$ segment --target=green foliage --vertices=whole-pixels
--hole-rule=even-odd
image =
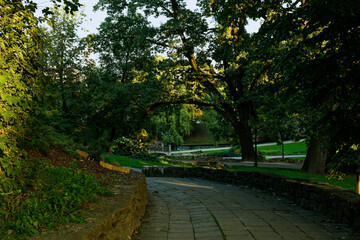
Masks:
[[[36,70],[38,63],[37,59],[40,53],[41,37],[40,39],[37,26],[37,20],[31,11],[25,7],[16,4],[12,4],[7,1],[0,1],[1,8],[0,9],[0,194],[9,193],[23,187],[24,180],[21,176],[23,164],[22,160],[25,156],[25,151],[21,149],[18,144],[19,140],[25,138],[25,130],[28,126],[30,120],[30,114],[34,107],[33,99],[37,92],[36,86],[38,74]]]
[[[119,155],[130,156],[137,153],[147,153],[147,146],[146,144],[139,141],[133,140],[123,137],[113,141],[113,145],[111,148],[111,153]]]
[[[191,128],[191,116],[186,105],[179,105],[175,106],[169,106],[168,108],[160,110],[152,119],[154,126],[155,124],[156,134],[163,140],[164,144],[170,144],[181,145],[184,143],[183,138],[190,134]]]
[[[213,154],[218,157],[241,157],[241,155],[239,154],[237,154],[233,151],[223,151],[221,152]]]
[[[213,140],[217,141],[224,140],[235,143],[238,141],[236,134],[231,126],[231,124],[223,118],[220,114],[213,110],[209,110],[204,112],[205,119],[206,125],[209,130],[210,131],[213,138]]]
[[[256,52],[251,57],[260,69],[272,69],[267,71],[268,93],[270,103],[276,107],[281,106],[273,115],[280,121],[286,120],[290,122],[294,120],[300,133],[315,139],[319,136],[323,136],[325,146],[321,151],[325,152],[329,150],[333,154],[344,145],[359,144],[359,100],[359,85],[357,76],[359,72],[359,57],[360,49],[358,44],[360,37],[358,25],[360,5],[359,1],[348,1],[344,2],[319,0],[310,0],[295,4],[289,4],[284,1],[279,1],[279,5],[268,6],[262,10],[272,14],[263,14],[265,21],[254,40]],[[274,106],[266,108],[263,112],[273,113]],[[308,159],[314,162],[321,162],[319,158]],[[282,129],[284,124],[277,124]]]
[[[82,206],[95,201],[101,196],[105,196],[111,194],[109,190],[101,186],[99,182],[92,176],[86,174],[80,170],[69,169],[62,167],[59,168],[41,165],[41,162],[37,162],[38,165],[33,170],[32,178],[27,180],[31,186],[30,190],[20,194],[2,195],[0,207],[0,236],[2,239],[23,237],[38,233],[45,229],[50,229],[58,226],[58,224],[72,222],[84,222],[83,218],[79,213],[83,212]]]
[[[119,5],[107,0],[100,0],[96,7],[106,11],[110,14],[100,28],[100,33],[97,37],[102,62],[116,76],[119,81],[128,82],[133,78],[141,76],[142,83],[154,89],[153,94],[150,98],[143,89],[138,94],[148,101],[141,106],[149,106],[150,110],[160,106],[176,104],[194,104],[200,107],[214,109],[228,122],[235,131],[238,138],[243,138],[240,142],[243,146],[245,157],[251,159],[254,153],[253,149],[251,131],[248,121],[250,117],[255,97],[249,97],[253,92],[253,82],[257,80],[256,76],[249,81],[244,79],[244,72],[247,65],[246,52],[250,39],[245,30],[246,18],[252,5],[244,2],[237,4],[233,2],[215,1],[211,3],[204,1],[197,1],[200,10],[195,11],[188,8],[185,2],[181,0],[149,1],[122,1]],[[182,134],[175,127],[170,127],[161,131],[163,142],[181,144]],[[152,26],[149,20],[152,15],[164,17],[165,21],[158,26]],[[158,61],[152,61],[154,52],[160,53],[167,56]],[[167,125],[174,126],[176,121],[169,113]],[[214,26],[209,26],[208,21],[211,17]],[[161,116],[159,122],[166,125]]]
[[[351,148],[346,150],[346,148],[339,151],[332,156],[330,163],[328,163],[327,168],[328,168],[330,173],[335,176],[337,175],[342,176],[342,174],[354,174],[355,171],[360,168],[360,150],[358,149],[355,150]]]
[[[213,154],[218,157],[241,157],[241,147],[238,145],[236,145],[232,147],[227,151],[224,151],[212,153]]]

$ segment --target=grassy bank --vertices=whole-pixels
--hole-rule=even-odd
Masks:
[[[140,168],[140,169],[144,166],[165,166],[186,167],[191,167],[194,165],[187,163],[185,163],[181,161],[175,160],[166,159],[166,158],[162,159],[158,158],[158,159],[154,161],[150,161],[132,158],[131,157],[116,155],[105,155],[103,156],[106,162],[117,162],[123,166],[136,168]]]
[[[16,192],[11,192],[7,194],[0,194],[0,239],[22,239],[28,236],[59,227],[61,225],[71,222],[77,223],[86,221],[78,214],[84,211],[88,205],[103,196],[107,196],[112,193],[97,180],[94,176],[76,168],[56,167],[48,165],[39,160],[33,167],[32,172],[27,179],[27,185],[25,189],[20,189]]]

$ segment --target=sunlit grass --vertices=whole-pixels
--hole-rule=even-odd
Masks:
[[[125,156],[115,155],[105,155],[103,156],[106,162],[117,162],[120,164],[125,167],[129,167],[138,168],[142,169],[143,166],[168,166],[185,167],[189,167],[193,166],[191,164],[182,162],[178,160],[162,159],[158,159],[158,161],[147,161],[133,158]]]
[[[261,167],[237,166],[232,166],[229,170],[244,171],[248,171],[267,172],[272,173],[283,176],[299,179],[306,179],[310,181],[310,182],[319,183],[326,183],[335,186],[341,187],[355,192],[356,190],[355,185],[356,187],[356,179],[353,177],[345,177],[341,180],[339,180],[335,178],[330,179],[327,175],[312,174],[304,172],[300,170],[285,169],[281,169]]]
[[[284,144],[284,154],[288,155],[293,154],[305,154],[307,151],[307,147],[305,143],[306,142],[296,142],[294,143],[288,143]],[[282,145],[272,145],[268,146],[259,146],[257,147],[259,152],[266,156],[277,155],[282,155]],[[212,150],[208,151],[205,149],[199,149],[199,151],[187,153],[177,153],[175,152],[171,154],[174,155],[193,154],[197,154],[201,152],[205,154],[217,154],[225,152],[227,152],[230,150]],[[297,159],[301,159],[303,158],[299,158]]]
[[[292,143],[284,144],[284,153],[287,154],[295,154],[306,153],[307,151],[307,147],[305,142],[294,142],[296,143]],[[269,146],[258,146],[258,151],[262,152],[265,155],[281,155],[282,153],[282,145],[273,145]]]

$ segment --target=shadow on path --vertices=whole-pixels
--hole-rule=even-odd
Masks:
[[[286,239],[293,240],[324,240],[347,239],[360,239],[359,236],[352,236],[352,230],[346,225],[333,223],[325,218],[311,211],[304,210],[296,206],[287,200],[277,196],[272,196],[259,190],[194,179],[158,178],[147,178],[149,197],[149,208],[138,235],[134,239],[149,240],[202,240],[268,240]]]

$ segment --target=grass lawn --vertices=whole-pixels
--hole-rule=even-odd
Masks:
[[[136,168],[140,168],[140,169],[144,166],[167,166],[186,167],[192,167],[193,165],[189,163],[185,163],[177,160],[161,159],[158,160],[160,161],[147,161],[133,158],[125,156],[115,155],[105,155],[103,156],[106,162],[113,162],[113,161],[117,162],[123,166]]]
[[[204,153],[209,154],[216,154],[224,152],[227,152],[229,150],[213,150],[209,151],[204,151]]]
[[[295,142],[297,143],[292,143],[284,144],[284,150],[285,154],[293,154],[306,153],[307,151],[307,147],[305,143],[306,142]],[[271,146],[260,146],[258,147],[258,151],[262,152],[265,155],[281,155],[282,153],[282,145],[273,145]]]
[[[185,153],[176,153],[176,151],[172,152],[171,154],[172,156],[176,156],[190,154],[213,154],[225,152],[228,150],[213,150],[207,151],[205,150],[204,152],[204,149],[200,149],[197,151]]]
[[[305,160],[306,157],[289,157],[293,159]]]
[[[305,142],[298,142],[294,143],[290,143],[284,144],[284,150],[285,154],[289,155],[290,154],[306,154],[307,150],[307,146],[306,146]],[[273,145],[269,146],[258,146],[258,151],[263,153],[263,154],[267,156],[276,155],[281,155],[282,153],[282,145]],[[203,153],[208,154],[216,154],[224,152],[226,152],[229,150],[213,150],[209,151],[202,151]],[[175,155],[190,154],[188,153],[178,153],[174,152],[176,153],[172,153],[172,155]],[[192,152],[194,153],[190,153],[191,154],[198,154],[198,152]],[[200,148],[199,151],[201,151]]]
[[[298,170],[284,169],[268,168],[262,167],[254,168],[256,167],[238,166],[232,166],[229,170],[244,171],[251,171],[268,172],[288,177],[300,179],[306,179],[310,181],[311,182],[322,183],[326,183],[356,192],[356,179],[353,177],[344,177],[343,180],[339,180],[334,178],[332,179],[328,179],[328,176],[324,175],[306,173],[302,171]]]

